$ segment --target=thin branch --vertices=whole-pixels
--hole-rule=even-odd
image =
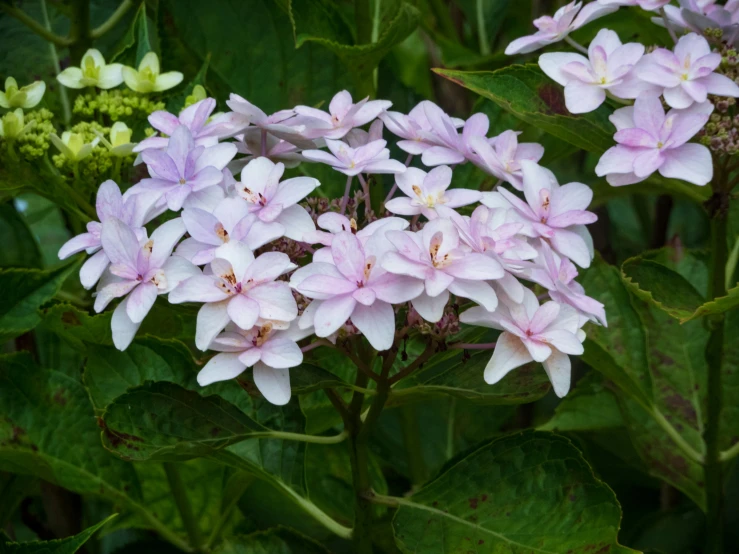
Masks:
[[[326,339],[318,339],[305,346],[301,347],[301,351],[304,353],[308,352],[318,347],[322,346],[326,346],[331,348],[336,349],[335,345]]]
[[[68,37],[59,36],[48,29],[27,14],[22,10],[16,7],[4,3],[0,3],[0,10],[17,19],[35,33],[49,42],[61,47],[65,47],[71,45],[73,41]]]
[[[571,36],[566,36],[564,39],[568,44],[580,52],[586,55],[588,54],[588,50],[582,45],[570,37]]]
[[[421,355],[416,358],[415,360],[392,377],[388,381],[391,386],[410,374],[424,363],[432,356],[436,349],[436,342],[431,341]]]
[[[496,347],[496,342],[486,343],[463,343],[459,342],[448,345],[448,348],[454,349],[475,350],[483,350],[492,349]]]
[[[123,1],[109,18],[99,26],[91,31],[91,36],[93,39],[97,39],[101,37],[113,28],[137,2],[129,0],[123,0]]]
[[[675,44],[677,44],[678,40],[676,33],[670,22],[665,10],[663,6],[659,11],[664,23],[667,30]]]
[[[71,111],[68,93],[65,86],[60,86],[58,90],[62,107],[64,124],[68,126],[71,120]],[[57,46],[51,42],[49,44],[50,56],[55,73],[58,75],[61,71],[57,50],[56,51]],[[41,11],[45,28],[51,33],[51,26],[47,9],[46,0],[41,0]]]

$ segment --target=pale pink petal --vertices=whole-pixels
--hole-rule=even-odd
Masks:
[[[389,273],[385,273],[379,277],[371,279],[367,286],[370,286],[380,300],[390,303],[395,304],[406,302],[416,297],[422,293],[424,289],[424,281],[411,277]]]
[[[253,372],[253,376],[255,384],[267,401],[275,405],[284,405],[289,402],[291,395],[289,369],[279,369],[271,367],[259,361],[254,367]]]
[[[210,344],[217,335],[223,330],[230,320],[228,313],[226,300],[221,302],[205,303],[200,309],[197,316],[197,321],[195,341],[197,348],[203,351],[207,350]]]
[[[303,355],[298,345],[293,340],[281,335],[267,341],[262,347],[261,361],[265,364],[273,368],[284,369],[295,367],[301,364],[303,360]]]
[[[90,257],[82,266],[79,273],[80,281],[84,288],[89,290],[91,288],[96,284],[109,264],[110,262],[107,256],[103,250],[100,250]]]
[[[713,177],[713,166],[711,154],[707,147],[696,143],[687,143],[668,152],[665,156],[665,160],[659,171],[664,177],[680,179],[701,186],[706,185]]]
[[[117,349],[123,351],[130,345],[134,337],[140,326],[140,323],[133,322],[129,317],[127,313],[127,303],[129,299],[127,298],[116,307],[113,313],[111,320],[111,327],[113,343]]]
[[[133,289],[126,302],[127,307],[125,311],[132,322],[140,324],[153,306],[158,294],[157,286],[150,282],[141,284]]]
[[[491,285],[483,281],[473,281],[461,279],[457,279],[449,285],[448,290],[452,293],[459,297],[470,299],[479,304],[489,311],[495,310],[498,304],[497,296]]]
[[[573,62],[578,62],[589,66],[589,60],[580,54],[574,53],[545,53],[540,56],[538,62],[539,66],[546,75],[559,84],[563,86],[567,84],[571,77],[562,72],[562,67]]]
[[[197,381],[200,386],[206,386],[215,382],[223,381],[233,379],[242,373],[245,369],[244,363],[240,362],[238,353],[220,353],[210,359],[197,376]]]
[[[443,317],[444,309],[449,300],[449,292],[446,290],[436,296],[432,297],[424,292],[411,301],[414,308],[422,318],[429,322],[434,323],[438,322]]]
[[[256,323],[259,317],[259,305],[256,301],[241,294],[236,294],[227,301],[227,312],[231,320],[242,329],[247,330],[251,329]]]
[[[739,97],[739,86],[731,79],[724,75],[713,73],[701,79],[701,82],[710,94],[726,97]]]
[[[561,398],[565,396],[569,390],[570,386],[571,372],[571,362],[567,355],[555,350],[543,364],[545,370],[553,386],[556,395]]]
[[[565,103],[569,112],[575,114],[588,113],[598,108],[606,100],[606,93],[604,89],[596,85],[575,80],[570,80],[565,87]]]
[[[371,345],[375,350],[382,351],[391,348],[394,340],[395,328],[395,324],[394,311],[391,305],[382,301],[377,301],[370,305],[360,305],[356,306],[351,316],[352,322],[367,339]]]
[[[337,331],[351,316],[357,304],[351,295],[346,295],[338,296],[322,301],[314,315],[314,324],[315,334],[319,337],[325,338]]]
[[[491,385],[497,383],[512,370],[532,361],[533,359],[519,338],[507,332],[503,332],[499,336],[496,342],[496,346],[492,356],[485,369],[483,377],[486,383]]]
[[[306,234],[315,231],[315,225],[309,213],[302,206],[295,204],[282,210],[275,222],[281,225],[284,230],[281,234],[291,239],[302,243]],[[277,230],[270,230],[270,234],[275,234]]]
[[[263,284],[255,287],[249,291],[249,296],[255,300],[259,306],[259,315],[262,319],[282,321],[288,322],[294,320],[298,314],[297,305],[288,284],[282,280],[270,283]]]

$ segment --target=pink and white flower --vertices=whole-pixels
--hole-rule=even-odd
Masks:
[[[470,143],[477,156],[473,161],[479,168],[503,181],[509,182],[517,190],[523,190],[520,161],[527,160],[538,162],[544,154],[544,147],[537,143],[518,143],[518,134],[511,130],[507,130],[496,137],[489,139],[479,136],[475,136],[470,139]]]
[[[708,148],[700,144],[687,142],[705,125],[714,107],[709,102],[694,104],[687,110],[670,110],[666,115],[658,97],[638,97],[633,107],[618,109],[609,117],[618,130],[614,137],[618,144],[604,153],[595,169],[597,176],[605,176],[611,186],[621,186],[641,182],[657,171],[664,177],[681,179],[700,186],[707,184],[713,178],[713,166],[711,154]]]
[[[478,191],[467,189],[454,189],[448,190],[452,177],[452,170],[447,166],[440,166],[433,169],[429,173],[417,168],[409,168],[403,173],[396,176],[396,182],[399,188],[406,196],[391,199],[385,204],[385,208],[392,213],[409,216],[423,214],[426,218],[431,219],[438,217],[437,209],[443,208],[447,210],[464,206],[477,202],[482,199],[482,194]]]
[[[561,41],[573,31],[598,18],[618,10],[619,5],[604,5],[598,2],[591,2],[584,6],[578,1],[574,1],[557,10],[553,16],[543,16],[537,19],[533,23],[537,30],[535,34],[519,38],[511,42],[505,50],[505,54],[510,55],[532,52],[550,44]]]
[[[593,256],[592,243],[585,225],[595,222],[598,218],[595,214],[586,210],[592,199],[593,193],[589,187],[581,183],[570,183],[560,186],[552,172],[531,161],[522,161],[522,167],[524,200],[499,186],[498,192],[514,209],[525,226],[523,233],[533,237],[541,237],[550,242],[554,249],[582,267],[589,267]],[[492,207],[500,207],[494,196],[486,195],[482,203]]]
[[[656,11],[670,3],[670,0],[597,0],[598,3],[604,6],[638,6],[647,11]]]
[[[489,128],[489,120],[486,114],[480,113],[474,114],[464,122],[461,135],[457,130],[451,117],[435,104],[429,102],[424,105],[425,114],[431,127],[433,139],[436,144],[424,150],[422,154],[422,164],[429,166],[461,164],[467,160],[476,160],[476,156],[471,144],[472,137],[485,137]]]
[[[318,180],[308,177],[296,177],[280,182],[285,166],[281,163],[276,164],[267,158],[261,157],[250,161],[241,173],[241,182],[236,185],[236,193],[247,202],[248,212],[255,215],[260,223],[258,227],[260,235],[266,234],[286,237],[298,241],[303,241],[304,234],[315,230],[315,226],[308,212],[298,203],[320,185]]]
[[[283,405],[289,402],[291,395],[289,369],[300,365],[303,360],[303,353],[295,341],[300,339],[290,330],[277,330],[270,322],[244,330],[230,323],[224,332],[217,336],[210,345],[210,349],[220,352],[210,359],[197,376],[198,383],[203,387],[213,383],[236,378],[249,367],[253,367],[253,377],[255,385],[269,402],[276,405]]]
[[[206,272],[191,277],[182,283],[169,294],[169,301],[173,303],[192,302],[204,302],[198,314],[195,342],[199,349],[206,350],[213,339],[232,321],[242,329],[249,330],[261,320],[265,320],[289,323],[297,317],[297,306],[287,282],[275,280],[296,268],[287,255],[279,252],[267,252],[255,258],[250,249],[243,244],[234,242],[222,247],[219,252],[220,257],[213,260]]]
[[[136,193],[146,191],[156,192],[160,197],[160,202],[165,202],[170,210],[179,211],[187,197],[192,193],[221,183],[223,179],[223,170],[236,153],[236,148],[233,144],[225,143],[207,147],[196,145],[189,129],[181,124],[171,135],[166,150],[147,149],[142,152],[142,157],[147,165],[150,177],[142,180],[131,189]]]
[[[359,127],[373,120],[393,104],[385,100],[376,100],[370,101],[366,98],[354,104],[350,93],[345,90],[336,94],[332,99],[329,105],[329,113],[307,106],[296,106],[295,111],[298,115],[309,120],[307,127],[311,130],[305,134],[315,139],[321,137],[334,140],[341,139],[355,127]]]
[[[427,100],[419,103],[406,115],[399,112],[388,111],[381,113],[379,117],[391,133],[403,139],[397,142],[397,146],[411,155],[419,155],[432,146],[437,145],[439,142],[426,115],[426,106],[433,103]],[[450,118],[453,127],[457,129],[464,125],[464,120],[457,118]]]
[[[98,281],[109,264],[109,259],[102,247],[101,238],[103,223],[110,218],[115,218],[132,227],[137,235],[146,234],[141,228],[143,224],[143,210],[135,197],[129,197],[124,201],[118,186],[113,180],[107,180],[100,185],[96,199],[96,210],[99,220],[87,223],[87,232],[76,236],[65,243],[60,249],[58,255],[59,259],[65,259],[74,254],[85,251],[92,256],[82,265],[79,273],[81,284],[87,289],[92,288]]]
[[[224,198],[211,213],[200,208],[185,208],[182,212],[182,218],[190,237],[186,239],[178,246],[176,253],[197,265],[209,264],[218,256],[220,247],[231,242],[239,242],[245,244],[249,249],[254,250],[282,236],[276,226],[261,225],[256,215],[250,214],[248,205],[242,198]]]
[[[94,305],[95,312],[100,312],[115,298],[127,296],[114,310],[111,323],[114,346],[123,351],[131,342],[142,322],[152,307],[158,295],[168,293],[182,281],[197,273],[199,269],[183,258],[171,255],[176,244],[186,231],[181,218],[168,221],[155,230],[149,238],[137,236],[136,232],[116,217],[109,217],[103,222],[101,236],[102,247],[111,264],[99,284]]]
[[[392,346],[395,334],[395,319],[392,304],[402,303],[417,297],[423,290],[423,282],[413,278],[389,273],[378,264],[388,247],[384,237],[376,235],[364,245],[353,233],[344,231],[334,235],[330,249],[332,262],[314,262],[296,271],[291,278],[291,286],[305,296],[314,300],[311,309],[306,309],[300,321],[300,328],[313,327],[318,337],[329,337],[350,319],[352,323],[367,339],[376,350],[387,350]]]
[[[494,352],[484,371],[484,381],[489,384],[495,384],[511,371],[527,363],[534,361],[542,363],[557,396],[564,397],[569,392],[571,376],[571,363],[568,355],[581,355],[584,350],[582,345],[585,335],[580,329],[583,322],[575,309],[569,306],[550,301],[540,306],[535,294],[526,288],[523,303],[501,303],[496,311],[491,313],[480,307],[471,308],[460,315],[460,321],[467,324],[476,325],[502,330],[497,340]]]
[[[486,281],[504,278],[504,271],[499,262],[485,255],[467,251],[460,243],[458,231],[450,220],[441,218],[429,221],[419,233],[404,231],[388,231],[385,236],[396,248],[396,252],[390,251],[384,257],[380,265],[390,273],[412,277],[421,281],[424,286],[424,291],[412,301],[413,306],[420,315],[429,322],[436,322],[440,320],[451,293],[461,297],[471,299],[491,311],[497,306],[497,296],[491,285]]]
[[[660,91],[659,87],[651,87],[635,78],[632,71],[644,54],[644,45],[637,43],[622,44],[617,34],[613,30],[601,29],[589,46],[587,58],[577,53],[544,53],[539,58],[539,66],[550,78],[565,87],[565,103],[569,113],[585,113],[593,111],[606,100],[607,91],[620,98],[636,98],[642,93],[647,92],[658,95]]]
[[[706,102],[708,94],[727,97],[739,97],[739,86],[731,79],[714,71],[721,63],[721,54],[712,52],[709,44],[705,38],[694,33],[691,33],[680,38],[674,49],[674,53],[664,48],[660,48],[645,56],[636,67],[634,71],[639,78],[662,88],[665,102],[673,108],[684,109],[689,107],[694,103]]]
[[[404,172],[407,168],[399,161],[390,159],[390,153],[386,146],[386,140],[375,140],[357,148],[353,148],[341,141],[326,139],[326,144],[331,153],[320,150],[303,150],[303,156],[309,160],[327,164],[337,171],[349,176],[354,176],[360,173],[377,174],[395,174]]]

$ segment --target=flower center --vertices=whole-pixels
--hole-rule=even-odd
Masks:
[[[179,180],[179,184],[181,185],[185,185],[186,183],[186,179],[184,178],[180,178]]]

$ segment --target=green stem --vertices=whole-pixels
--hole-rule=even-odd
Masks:
[[[71,119],[71,112],[68,94],[65,86],[60,86],[58,89],[63,112],[63,118],[65,126],[68,126]],[[57,75],[61,72],[61,69],[55,43],[51,42],[49,44],[50,56],[54,70]],[[47,9],[46,0],[41,0],[41,9],[44,27],[51,32],[51,26]]]
[[[707,419],[703,438],[706,445],[706,454],[704,468],[704,477],[706,496],[707,543],[704,554],[719,554],[723,552],[723,466],[719,449],[720,433],[720,421],[723,401],[721,385],[724,336],[724,318],[722,314],[708,319],[708,324],[711,332],[706,350],[706,357],[708,368],[707,395],[708,399]],[[728,256],[726,236],[727,228],[727,218],[722,199],[725,192],[718,190],[718,205],[711,218],[711,280],[709,290],[709,299],[726,295],[725,278],[725,269]]]
[[[459,42],[459,37],[450,16],[449,7],[444,0],[429,0],[429,5],[442,35],[456,42]]]
[[[71,38],[57,35],[42,25],[32,18],[22,10],[9,4],[0,3],[0,10],[17,19],[35,33],[44,39],[51,43],[61,47],[65,47],[72,44]]]
[[[476,14],[479,45],[480,52],[482,56],[490,54],[490,46],[484,19],[483,0],[476,0]]]
[[[588,54],[588,50],[582,45],[570,37],[571,36],[566,36],[564,39],[568,44],[580,52],[586,55]]]
[[[185,486],[180,475],[178,467],[176,463],[166,462],[163,465],[172,494],[191,544],[195,550],[200,550],[204,543],[202,534],[192,510]]]
[[[92,30],[90,34],[93,39],[97,39],[101,37],[113,28],[125,15],[129,10],[138,3],[131,0],[123,0],[123,1],[114,12],[103,24]]]
[[[120,178],[121,180],[121,169],[123,157],[117,156],[114,162],[113,171],[113,181],[119,184],[121,183]]]
[[[357,34],[357,44],[367,44],[371,42],[372,36],[372,15],[371,11],[370,0],[355,0],[354,4],[355,8],[355,19]]]
[[[651,414],[653,418],[683,452],[694,461],[698,463],[704,463],[704,457],[689,444],[682,436],[669,422],[661,412],[655,407],[652,409],[646,408]]]
[[[84,53],[92,46],[92,39],[90,25],[90,4],[89,0],[72,0],[70,7],[70,36],[72,40],[70,47],[70,59],[73,66],[79,66]]]
[[[372,519],[371,506],[365,497],[366,492],[371,490],[371,484],[369,476],[369,455],[365,438],[362,432],[361,414],[363,405],[364,397],[362,393],[355,391],[349,406],[348,420],[346,422],[350,435],[349,442],[349,452],[355,498],[354,508],[355,516],[353,532],[354,552],[358,554],[372,554],[371,531]],[[369,378],[358,366],[355,386],[364,388],[367,386]]]
[[[322,436],[276,431],[270,431],[262,433],[253,433],[244,435],[245,439],[259,438],[268,439],[272,439],[289,440],[317,444],[337,444],[343,442],[348,437],[349,433],[345,430],[338,434],[333,436]]]
[[[422,453],[422,445],[416,410],[414,404],[409,404],[401,407],[401,419],[403,439],[405,447],[409,469],[411,484],[414,488],[421,485],[426,479],[426,468]]]

